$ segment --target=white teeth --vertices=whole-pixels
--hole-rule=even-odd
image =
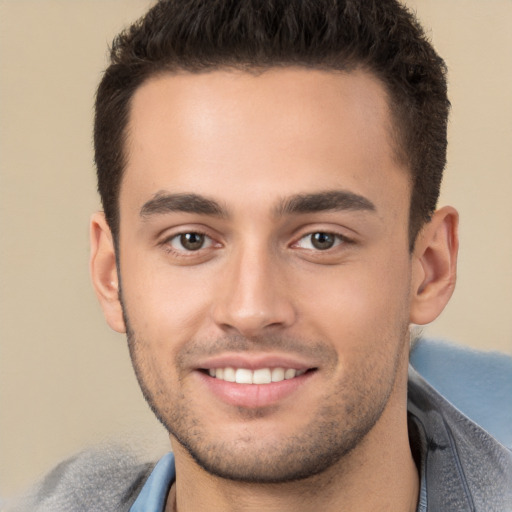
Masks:
[[[298,370],[290,368],[286,369],[281,367],[273,368],[264,368],[253,370],[241,368],[236,369],[231,367],[222,368],[209,369],[208,374],[212,377],[229,382],[235,382],[239,384],[268,384],[274,382],[279,382],[301,376],[307,371],[305,370]]]
[[[272,382],[279,382],[283,380],[284,380],[285,370],[282,368],[273,368],[272,371],[271,376]]]
[[[284,377],[286,380],[294,378],[296,375],[296,370],[294,369],[287,369],[285,372]]]
[[[239,368],[238,370],[237,368],[235,375],[235,379],[236,383],[243,384],[252,384],[253,382],[253,373],[252,371],[247,369]]]
[[[223,379],[228,382],[235,382],[236,380],[236,374],[234,369],[230,367],[228,367],[224,369],[224,374]]]
[[[267,384],[271,382],[272,382],[270,369],[266,368],[262,369],[254,370],[253,374],[252,383],[255,384]]]

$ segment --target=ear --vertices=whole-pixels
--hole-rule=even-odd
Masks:
[[[90,271],[93,285],[108,324],[114,330],[121,333],[126,332],[122,311],[121,303],[119,293],[119,285],[116,261],[115,248],[111,231],[102,212],[98,212],[92,216],[90,224],[90,244],[91,248],[90,263]]]
[[[413,256],[410,322],[415,324],[424,325],[434,320],[443,310],[450,298],[454,290],[456,279],[456,268],[458,248],[458,213],[453,207],[445,207],[435,212],[430,222],[425,225],[418,235],[415,245]]]

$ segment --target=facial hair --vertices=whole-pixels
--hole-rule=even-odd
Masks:
[[[253,351],[276,351],[314,357],[315,361],[320,361],[324,374],[334,378],[339,356],[334,348],[323,342],[272,336],[256,340],[237,336],[224,337],[209,341],[191,340],[180,348],[168,363],[152,361],[148,347],[152,345],[133,332],[125,310],[125,322],[130,353],[135,372],[144,396],[153,412],[175,440],[184,448],[201,468],[213,475],[235,481],[250,483],[284,483],[305,479],[323,472],[338,463],[363,441],[382,415],[394,387],[402,351],[398,344],[382,343],[386,350],[395,346],[396,354],[385,354],[375,347],[376,354],[370,358],[361,358],[357,368],[347,368],[342,377],[327,389],[313,411],[303,411],[307,418],[301,418],[302,427],[276,439],[263,439],[252,426],[255,422],[275,413],[272,406],[253,410],[239,408],[237,412],[242,426],[237,436],[226,437],[210,428],[208,417],[193,401],[187,379],[191,361],[197,360],[197,356],[213,356],[226,351],[241,353]],[[375,365],[376,360],[385,356],[390,362],[386,365]],[[173,374],[178,376],[171,382],[159,376]],[[403,331],[406,336],[408,326],[404,324]]]

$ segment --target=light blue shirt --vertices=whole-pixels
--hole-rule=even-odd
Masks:
[[[171,485],[175,479],[175,462],[173,453],[168,453],[157,463],[145,484],[136,500],[132,506],[129,512],[164,512],[166,503],[166,499]],[[426,484],[424,476],[422,474],[421,483],[420,502],[416,512],[423,512],[427,510],[426,505]]]
[[[171,485],[175,479],[175,462],[173,453],[168,453],[159,460],[131,508],[129,512],[164,512],[167,495]]]

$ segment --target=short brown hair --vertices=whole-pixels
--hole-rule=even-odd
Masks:
[[[396,0],[161,0],[143,17],[116,37],[111,50],[111,62],[104,74],[97,91],[94,139],[99,192],[107,220],[116,240],[119,226],[119,194],[125,163],[124,147],[131,100],[136,89],[149,78],[157,74],[180,70],[199,72],[218,68],[257,69],[285,66],[299,66],[329,70],[366,69],[379,79],[386,88],[394,124],[393,137],[398,158],[410,169],[413,188],[410,208],[409,235],[411,250],[419,230],[436,208],[443,171],[446,161],[447,121],[450,104],[447,97],[445,65],[425,36],[414,16]]]

